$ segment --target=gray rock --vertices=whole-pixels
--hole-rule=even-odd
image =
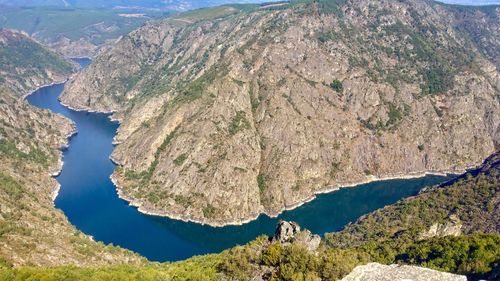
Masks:
[[[458,236],[462,234],[461,227],[462,229],[462,223],[460,219],[455,215],[451,215],[449,219],[450,219],[450,221],[446,223],[442,224],[438,223],[433,224],[429,229],[429,230],[420,234],[420,239],[426,239],[434,237],[454,236]]]
[[[286,244],[293,243],[297,243],[302,244],[307,247],[307,249],[311,251],[315,251],[319,246],[321,242],[321,236],[313,234],[308,230],[301,231],[300,227],[297,223],[293,222],[284,221],[280,221],[271,242],[278,243]]]
[[[369,264],[357,267],[348,275],[341,280],[344,281],[417,281],[466,281],[467,279],[465,276],[442,272],[425,268],[405,265],[402,266],[393,264],[394,265],[384,265],[376,263],[369,263]]]
[[[300,232],[300,227],[297,223],[293,222],[283,221],[279,221],[278,225],[273,238],[273,242],[278,242],[283,243],[292,242],[295,237],[296,234]]]

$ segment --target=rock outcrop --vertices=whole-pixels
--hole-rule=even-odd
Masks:
[[[454,236],[458,236],[462,234],[461,227],[462,229],[462,224],[458,216],[454,214],[449,217],[449,221],[443,224],[439,223],[435,223],[430,227],[428,231],[422,232],[419,239],[426,239],[434,237]]]
[[[342,279],[342,281],[417,281],[467,281],[466,275],[464,276],[438,271],[420,267],[404,265],[384,265],[376,263],[369,263],[369,264],[356,267],[351,273]]]
[[[262,213],[273,216],[313,198],[316,193],[334,190],[339,187],[379,179],[435,172],[458,172],[477,164],[497,149],[500,137],[500,115],[498,59],[500,34],[497,25],[500,13],[498,8],[458,8],[427,1],[360,1],[328,1],[320,0],[273,8],[256,8],[250,11],[240,11],[240,6],[227,6],[212,10],[205,10],[149,23],[119,40],[113,47],[100,54],[89,68],[70,81],[62,97],[64,103],[80,109],[114,112],[121,125],[115,140],[118,145],[111,158],[120,166],[113,175],[121,196],[144,212],[214,225],[239,224],[255,218]]]
[[[283,221],[279,221],[278,225],[274,235],[272,238],[272,243],[280,243],[286,245],[293,243],[303,244],[307,249],[311,251],[315,251],[319,246],[321,242],[321,237],[318,235],[314,235],[308,230],[303,230],[301,231],[300,227],[297,223],[293,222]]]
[[[293,222],[284,221],[280,221],[278,224],[274,234],[273,239],[272,237],[273,242],[285,243],[290,242],[294,239],[296,234],[300,232],[300,227],[297,223]]]

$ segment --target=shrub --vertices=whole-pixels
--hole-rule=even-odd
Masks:
[[[209,204],[206,204],[208,205],[202,210],[203,212],[204,217],[208,218],[212,218],[215,214],[216,213],[216,209],[213,205]]]
[[[266,180],[266,176],[263,174],[259,174],[257,177],[257,181],[260,192],[264,192],[267,186]]]
[[[274,243],[265,250],[263,251],[262,256],[262,261],[265,265],[272,266],[276,266],[280,263],[283,252],[283,247],[278,243]]]
[[[250,128],[250,124],[248,120],[246,119],[246,115],[244,111],[238,111],[234,117],[233,117],[228,129],[230,135],[234,135],[240,131],[246,129]]]
[[[339,93],[343,91],[343,85],[341,81],[336,79],[335,81],[334,79],[334,81],[330,83],[330,87],[337,92],[339,92]]]
[[[183,164],[187,158],[187,155],[188,154],[184,153],[180,155],[175,159],[173,161],[175,165],[179,166]]]

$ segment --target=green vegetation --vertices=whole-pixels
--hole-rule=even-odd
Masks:
[[[188,157],[186,153],[184,153],[180,155],[173,161],[175,165],[179,166],[183,164],[187,158]]]
[[[334,79],[334,81],[330,83],[330,87],[337,92],[339,92],[339,93],[343,91],[343,85],[341,81],[336,79],[335,81]]]
[[[427,231],[434,223],[445,223],[450,221],[450,214],[456,214],[462,222],[462,232],[467,233],[482,232],[495,233],[493,205],[494,199],[500,190],[498,183],[498,172],[493,170],[491,174],[480,174],[474,177],[470,175],[459,179],[442,187],[434,187],[415,197],[406,199],[395,204],[369,214],[355,224],[347,226],[342,232],[325,234],[325,242],[332,247],[362,247],[368,252],[374,252],[383,244],[387,249],[384,255],[391,262],[398,253],[403,251],[419,237],[420,233]]]
[[[216,213],[216,209],[213,205],[209,204],[207,204],[207,206],[202,210],[203,212],[204,217],[208,218],[212,218],[214,217]]]
[[[188,103],[198,99],[202,97],[204,92],[209,85],[214,82],[217,77],[221,77],[227,74],[228,70],[227,65],[215,65],[208,69],[204,74],[194,81],[178,87],[179,94],[171,101],[170,106],[176,106],[182,104]]]
[[[389,105],[389,110],[388,114],[389,120],[388,120],[386,125],[389,126],[396,124],[396,123],[402,119],[403,115],[399,108],[395,105],[395,104],[391,103]]]
[[[447,71],[443,68],[439,67],[433,67],[433,68],[423,71],[424,84],[421,87],[424,94],[432,95],[446,92],[449,89],[453,86],[453,74],[449,71]]]
[[[75,41],[81,38],[87,39],[92,43],[98,45],[104,43],[107,39],[115,38],[128,33],[140,26],[145,21],[152,18],[156,18],[165,15],[161,12],[153,10],[116,9],[70,8],[44,7],[15,7],[3,8],[0,11],[0,27],[10,28],[24,31],[30,34],[36,34],[36,37],[46,42],[56,42],[61,35]],[[143,16],[125,16],[128,14],[145,15]]]
[[[178,21],[186,23],[192,23],[197,21],[206,20],[211,20],[228,16],[240,12],[240,8],[239,10],[237,6],[241,6],[242,9],[247,10],[250,6],[250,11],[254,5],[247,6],[241,5],[229,5],[225,6],[221,6],[210,8],[206,8],[190,11],[183,13],[177,17],[172,18],[174,21]]]
[[[32,280],[186,280],[218,280],[224,275],[237,280],[248,280],[259,265],[268,266],[275,269],[271,274],[271,280],[312,280],[317,277],[326,280],[337,280],[348,274],[354,267],[371,262],[378,262],[376,258],[359,249],[322,248],[317,255],[309,251],[302,245],[294,243],[288,246],[277,244],[268,244],[266,237],[260,237],[245,246],[238,246],[221,254],[196,257],[178,263],[154,264],[143,266],[119,266],[88,268],[68,267],[43,268],[27,267],[13,269],[0,266],[0,279],[6,281],[23,280],[29,277]],[[491,235],[477,234],[475,235],[446,238],[438,238],[410,244],[407,251],[398,253],[397,262],[430,267],[434,269],[460,273],[483,278],[490,272],[495,262],[499,262],[499,249],[500,235]]]
[[[400,255],[395,259],[399,262],[411,264],[415,264],[434,269],[449,272],[453,272],[470,275],[478,277],[482,277],[493,269],[496,263],[500,262],[500,235],[473,234],[475,235],[465,236],[442,238],[435,238],[428,240],[420,241],[409,247],[405,253]]]
[[[26,190],[17,182],[11,177],[1,172],[0,173],[0,190],[4,193],[8,195],[12,200],[17,200],[21,199],[26,192]],[[0,237],[1,235],[1,230],[0,232]]]
[[[498,183],[499,171],[494,167],[476,176],[470,174],[439,187],[434,187],[415,197],[406,199],[385,208],[369,214],[340,232],[326,234],[324,242],[315,252],[311,252],[300,241],[289,244],[271,243],[267,236],[261,236],[244,246],[238,246],[219,254],[192,258],[181,262],[169,264],[151,264],[144,266],[121,266],[86,268],[67,267],[45,268],[26,267],[13,269],[8,267],[0,268],[0,280],[21,280],[29,277],[35,280],[115,280],[122,278],[126,280],[218,280],[222,279],[235,280],[249,280],[264,267],[270,270],[268,277],[272,280],[338,280],[351,272],[354,267],[370,262],[407,264],[428,267],[437,270],[463,274],[473,278],[488,278],[493,269],[500,261],[500,234],[496,233],[494,199],[500,190]],[[435,223],[445,223],[449,220],[450,212],[460,217],[464,234],[457,237],[435,237],[422,240],[419,235]],[[218,211],[209,203],[203,210],[204,217],[214,217]],[[9,231],[10,226],[0,224],[0,231]],[[187,202],[189,199],[178,197],[175,202]],[[259,182],[265,182],[265,177],[259,175]]]
[[[234,135],[243,130],[248,129],[250,128],[250,124],[246,117],[246,113],[243,111],[238,111],[234,117],[232,119],[230,125],[229,123],[228,131],[230,135]]]
[[[29,90],[25,82],[30,78],[39,77],[47,81],[51,81],[48,76],[47,72],[52,72],[52,74],[66,75],[72,73],[73,66],[65,60],[24,35],[18,33],[5,30],[0,30],[0,36],[6,39],[4,43],[0,43],[0,63],[3,80],[9,81],[10,80],[15,81],[24,88],[20,90]],[[19,67],[23,68],[22,73],[19,73]]]
[[[180,263],[162,264],[153,264],[146,266],[138,266],[126,265],[105,267],[85,268],[81,268],[69,266],[50,268],[26,267],[14,269],[0,268],[0,280],[6,281],[25,280],[63,281],[64,280],[70,281],[75,280],[87,281],[116,280],[180,280],[198,280],[202,281],[209,280],[216,280],[216,266],[219,260],[218,255],[209,255],[202,257],[196,257]]]
[[[259,174],[257,177],[257,182],[259,189],[261,193],[265,191],[267,187],[267,179],[265,175],[260,173]]]
[[[338,174],[337,173],[341,171],[340,167],[340,163],[338,162],[332,162],[331,166],[330,171],[329,173],[331,178],[336,178],[334,177]]]
[[[8,157],[13,158],[17,160],[28,161],[40,164],[47,166],[52,158],[45,153],[41,150],[35,147],[31,147],[29,153],[26,153],[19,150],[14,143],[6,139],[0,139],[0,153]]]
[[[144,183],[150,180],[150,179],[157,167],[161,153],[165,151],[166,148],[174,138],[178,128],[177,126],[171,133],[169,133],[155,153],[154,157],[155,157],[153,161],[149,167],[147,171],[138,172],[130,170],[125,170],[124,175],[127,180],[140,180]]]
[[[319,11],[326,14],[331,13],[340,14],[340,7],[346,3],[348,1],[344,0],[292,0],[290,1],[291,5],[306,4],[310,4],[314,3],[314,4],[318,5]]]

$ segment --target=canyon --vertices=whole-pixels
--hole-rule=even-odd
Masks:
[[[148,23],[118,41],[114,46],[98,55],[90,66],[70,80],[61,97],[62,102],[74,109],[114,113],[113,118],[121,123],[115,142],[117,146],[111,157],[119,166],[113,175],[121,196],[142,212],[218,226],[248,222],[263,213],[273,216],[311,200],[316,194],[375,179],[421,175],[428,173],[460,172],[479,163],[498,148],[500,140],[499,61],[498,7],[459,7],[424,1],[293,1],[288,5],[249,8],[245,6],[231,5],[196,11]]]

